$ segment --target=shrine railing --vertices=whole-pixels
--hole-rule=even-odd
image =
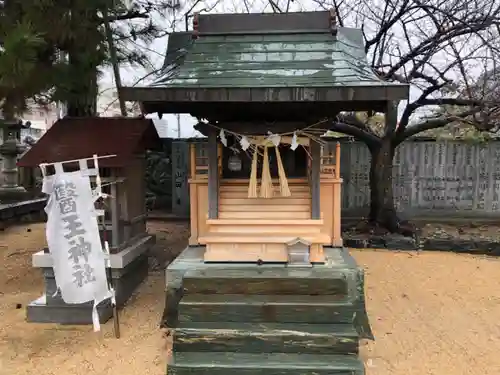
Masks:
[[[338,143],[337,141],[334,154],[332,151],[328,151],[325,154],[325,148],[322,148],[321,161],[320,173],[322,178],[327,177],[339,179],[340,177],[340,156],[341,150],[339,141]]]
[[[208,178],[208,156],[206,153],[206,147],[197,147],[197,144],[193,143],[190,146],[190,177],[196,179],[204,179]],[[222,173],[222,145],[218,144],[218,165],[219,177]]]

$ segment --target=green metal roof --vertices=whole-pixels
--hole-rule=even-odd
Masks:
[[[339,27],[336,37],[329,33],[287,33],[251,34],[203,35],[191,42],[183,34],[184,46],[177,46],[174,59],[170,52],[166,59],[165,74],[151,86],[155,87],[184,88],[236,88],[313,87],[319,88],[372,86],[381,87],[406,86],[401,84],[382,81],[375,75],[367,62],[361,30]]]

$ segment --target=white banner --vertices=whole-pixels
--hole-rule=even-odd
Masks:
[[[48,245],[53,261],[53,267],[57,286],[61,293],[62,299],[69,304],[77,304],[94,301],[94,309],[93,318],[95,331],[100,329],[95,306],[100,302],[111,296],[107,281],[105,263],[105,255],[102,248],[97,221],[97,214],[95,208],[89,176],[80,171],[72,172],[62,172],[61,166],[57,164],[55,175],[45,177],[43,191],[50,195],[46,208],[48,218],[46,233]]]

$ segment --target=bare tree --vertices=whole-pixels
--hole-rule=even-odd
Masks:
[[[398,217],[394,203],[392,176],[392,166],[396,148],[407,139],[423,131],[444,127],[453,122],[461,121],[482,131],[495,131],[499,122],[492,120],[500,115],[498,97],[487,92],[493,87],[488,77],[499,79],[495,61],[500,61],[500,2],[492,0],[391,0],[374,2],[367,0],[345,0],[328,4],[320,3],[323,8],[335,8],[345,24],[363,28],[366,50],[372,68],[382,80],[407,83],[411,85],[410,100],[406,103],[391,103],[387,109],[384,122],[363,121],[361,116],[351,113],[343,113],[332,124],[331,130],[353,136],[367,145],[371,154],[370,183],[371,192],[369,222],[390,231],[409,235],[413,232]],[[454,111],[440,111],[438,116],[425,116],[437,106],[452,106]],[[495,70],[496,74],[484,74]],[[368,114],[367,119],[375,114]]]

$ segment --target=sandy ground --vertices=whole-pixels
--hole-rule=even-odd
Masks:
[[[367,307],[376,339],[363,347],[362,354],[367,364],[367,375],[496,375],[500,374],[500,357],[498,353],[500,345],[500,290],[497,286],[500,275],[500,262],[496,259],[449,253],[423,252],[418,255],[414,253],[360,250],[352,252],[360,264],[365,267],[366,281]]]
[[[352,251],[358,261],[366,268],[367,306],[377,341],[363,345],[362,355],[366,362],[368,375],[500,375],[500,357],[496,352],[500,346],[500,289],[498,285],[500,262],[494,259],[447,253],[395,253],[367,250]],[[165,374],[166,341],[158,327],[164,304],[164,279],[161,271],[154,271],[121,313],[122,339],[115,340],[111,322],[104,325],[101,333],[93,333],[90,327],[27,324],[24,320],[25,315],[24,306],[42,293],[41,275],[31,269],[30,255],[41,248],[44,242],[44,230],[42,224],[9,228],[0,234],[0,319],[0,375],[99,374]],[[158,265],[167,262],[182,248],[187,232],[182,223],[164,224],[157,222],[150,225],[150,230],[158,234],[160,246],[155,250]],[[162,247],[167,249],[166,253],[161,252]]]

